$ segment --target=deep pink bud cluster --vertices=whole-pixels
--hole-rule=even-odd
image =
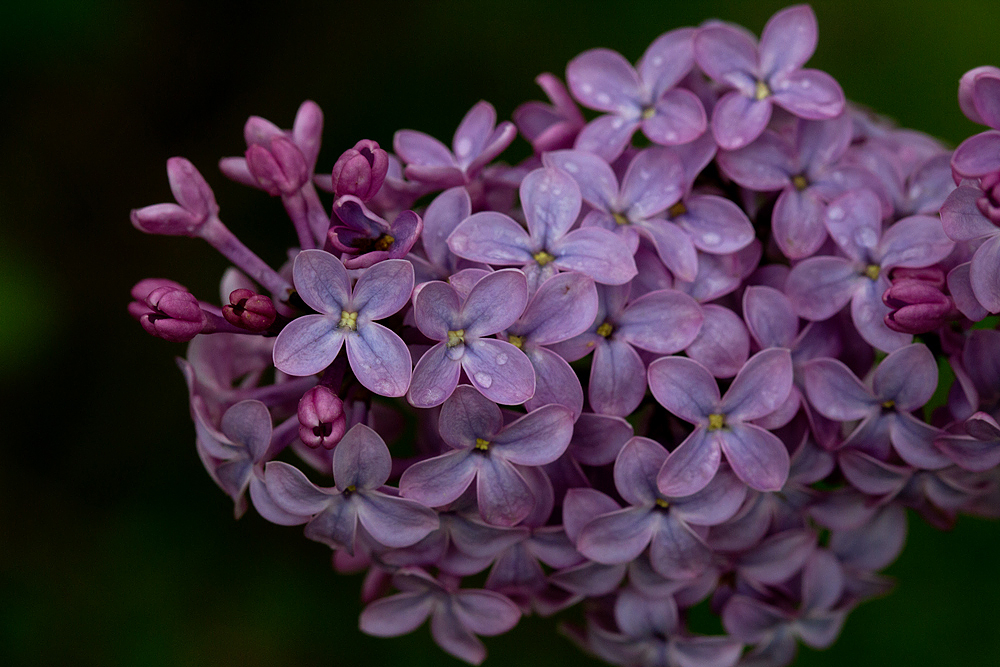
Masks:
[[[976,68],[961,79],[958,104],[970,119],[992,127],[951,151],[931,137],[897,127],[850,105],[833,77],[805,66],[817,45],[816,16],[801,4],[775,13],[758,39],[741,28],[716,21],[664,33],[633,64],[609,48],[586,51],[567,64],[566,84],[550,73],[536,79],[552,103],[526,102],[507,123],[485,100],[474,105],[455,130],[450,147],[418,130],[397,131],[391,154],[368,139],[343,152],[329,172],[315,173],[323,115],[312,101],[302,104],[290,131],[253,116],[245,126],[246,155],[220,161],[225,176],[281,198],[300,241],[283,267],[270,267],[225,228],[209,184],[189,161],[172,157],[167,171],[175,201],[132,211],[132,222],[142,232],[203,237],[235,265],[222,278],[222,307],[201,301],[172,280],[148,279],[135,284],[128,310],[150,334],[190,345],[180,365],[187,383],[199,457],[240,516],[251,504],[262,517],[331,547],[339,572],[366,570],[360,630],[379,637],[405,634],[425,622],[444,651],[475,665],[487,655],[480,637],[508,632],[527,614],[551,615],[581,604],[583,623],[566,626],[566,634],[610,664],[681,667],[785,666],[792,662],[799,642],[818,649],[832,645],[852,608],[892,587],[881,573],[905,544],[908,508],[942,529],[962,514],[1000,517],[1000,125],[1000,68]],[[688,610],[706,599],[725,633],[703,637],[688,627]],[[496,162],[519,130],[536,154],[516,166]],[[580,106],[598,113],[587,123]]]

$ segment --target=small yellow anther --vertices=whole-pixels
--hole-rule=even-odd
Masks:
[[[679,216],[685,214],[687,211],[686,207],[683,202],[678,202],[672,206],[668,208],[668,214],[670,218],[674,218]]]
[[[375,250],[380,251],[387,251],[391,247],[395,240],[392,236],[387,234],[383,234],[375,243]]]
[[[801,191],[805,190],[809,185],[808,181],[805,176],[801,175],[796,175],[792,177],[792,182],[797,191]]]
[[[480,438],[476,438],[475,449],[482,451],[487,451],[489,448],[490,442],[484,439]]]
[[[515,335],[508,335],[508,342],[518,348],[522,348],[523,342],[523,337]]]
[[[642,120],[647,120],[652,118],[656,115],[656,111],[655,107],[648,107],[643,110],[642,115]]]
[[[451,330],[447,332],[448,338],[446,346],[452,348],[464,343],[464,329],[460,329],[458,330]]]
[[[879,265],[874,264],[870,264],[865,268],[864,273],[869,279],[873,280],[877,280],[880,274],[880,269]]]
[[[554,261],[555,257],[546,251],[543,250],[538,252],[533,255],[533,259],[537,262],[539,266],[544,266],[553,261]]]
[[[607,338],[613,333],[613,327],[610,323],[606,322],[597,327],[596,333],[601,336]]]
[[[669,502],[662,498],[657,498],[655,502],[655,505],[660,508],[665,509],[669,507]]]
[[[771,95],[771,91],[765,82],[757,80],[755,88],[755,99],[759,101],[764,99]]]
[[[629,220],[621,213],[612,213],[613,217],[615,221],[618,225],[625,225],[629,224]]]
[[[345,311],[342,310],[338,328],[345,328],[353,331],[357,331],[357,319],[358,313]]]
[[[714,413],[709,415],[709,419],[708,430],[711,431],[718,430],[723,428],[725,424],[725,419],[724,414]]]
[[[888,400],[886,401],[885,401],[881,404],[882,408],[887,410],[891,409],[895,407],[895,402],[892,400]]]

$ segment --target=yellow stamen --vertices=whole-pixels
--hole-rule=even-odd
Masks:
[[[490,442],[486,440],[481,438],[476,438],[475,449],[482,451],[487,451],[489,448]]]
[[[724,414],[714,413],[709,415],[709,419],[708,430],[711,431],[718,430],[723,428],[725,424],[725,419]]]
[[[355,485],[350,485],[344,489],[344,494],[349,494],[353,493],[357,490]]]
[[[757,80],[755,90],[755,99],[759,101],[764,99],[771,95],[771,91],[765,82]]]
[[[647,120],[652,118],[656,115],[656,111],[655,107],[648,107],[642,111],[642,119]]]
[[[801,175],[796,175],[792,178],[792,182],[796,190],[801,191],[808,187],[808,181],[805,176]]]
[[[544,266],[553,261],[554,261],[555,257],[546,251],[543,250],[538,252],[533,255],[534,260],[538,263],[539,266]]]
[[[376,241],[374,246],[376,250],[381,251],[387,251],[391,247],[395,240],[393,236],[386,234],[384,234]]]
[[[669,217],[674,218],[684,214],[687,210],[683,202],[678,202],[672,206],[668,209],[668,213]]]
[[[464,343],[464,329],[460,329],[458,330],[451,330],[447,332],[448,338],[447,343],[447,347],[452,348]]]
[[[655,503],[657,507],[665,509],[669,507],[669,503],[664,499],[660,498],[657,498],[655,502]]]
[[[629,224],[629,220],[621,213],[612,213],[613,217],[615,221],[618,225],[625,225]]]
[[[870,264],[865,268],[864,273],[869,279],[874,280],[878,279],[880,273],[880,269],[879,265],[874,264]]]
[[[610,323],[606,322],[597,327],[596,333],[601,336],[607,338],[613,333],[613,327]]]
[[[892,400],[888,400],[882,403],[882,408],[888,410],[894,408],[895,404],[896,403]]]
[[[342,310],[338,328],[345,328],[353,331],[357,331],[357,320],[358,312],[350,312]]]
[[[515,335],[508,335],[508,342],[518,348],[522,348],[523,342],[523,337]]]

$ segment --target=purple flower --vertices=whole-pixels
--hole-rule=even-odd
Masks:
[[[550,99],[551,105],[533,101],[522,104],[513,113],[514,121],[520,131],[538,154],[548,151],[570,147],[585,124],[585,120],[562,82],[554,75],[544,72],[534,79]]]
[[[759,45],[745,32],[730,25],[716,24],[701,28],[694,39],[694,53],[699,67],[716,82],[735,89],[721,97],[714,108],[711,122],[714,136],[721,149],[732,150],[743,147],[756,139],[769,123],[773,103],[801,118],[816,120],[832,118],[842,114],[845,102],[843,91],[834,79],[822,71],[801,68],[816,50],[817,28],[815,15],[809,5],[798,5],[781,10],[771,17],[764,29]]]
[[[723,172],[742,186],[755,191],[781,190],[772,213],[772,235],[784,255],[794,260],[813,255],[828,237],[823,218],[826,206],[830,201],[848,190],[864,187],[879,190],[873,174],[861,168],[840,164],[850,144],[852,126],[850,117],[845,114],[835,119],[817,121],[797,120],[794,136],[789,137],[767,130],[756,141],[738,150],[719,154],[718,163]],[[891,210],[886,200],[882,213],[887,215]]]
[[[583,409],[583,391],[579,380],[567,361],[547,347],[569,339],[585,331],[593,322],[598,310],[598,294],[593,280],[583,274],[571,272],[554,275],[543,283],[532,297],[520,318],[507,329],[504,335],[506,340],[523,351],[531,363],[535,373],[535,393],[524,405],[529,411],[551,403],[563,405],[571,409],[576,417]]]
[[[627,563],[638,557],[646,547],[650,546],[650,561],[654,570],[662,576],[674,579],[690,579],[702,573],[711,563],[712,551],[705,543],[698,527],[722,523],[734,515],[746,496],[746,487],[726,469],[721,472],[699,492],[685,497],[666,496],[657,489],[657,476],[669,454],[660,444],[646,438],[636,437],[627,442],[615,461],[614,476],[616,489],[631,507],[597,516],[583,527],[576,544],[579,551],[586,557],[603,564]]]
[[[597,315],[587,332],[552,347],[568,361],[575,361],[594,351],[588,390],[591,407],[595,412],[624,417],[631,413],[641,402],[646,390],[645,365],[636,348],[663,355],[679,352],[694,341],[702,325],[703,315],[699,306],[691,297],[672,289],[651,292],[629,302],[630,286],[602,286],[598,288],[599,303]]]
[[[428,206],[423,214],[423,227],[420,237],[421,245],[424,252],[423,258],[412,252],[408,258],[413,264],[417,276],[416,280],[418,284],[432,280],[446,280],[461,268],[483,266],[457,257],[452,253],[447,244],[447,238],[459,224],[471,215],[472,206],[470,197],[465,187],[457,186],[440,193]]]
[[[460,224],[448,238],[448,245],[453,253],[466,259],[493,265],[521,267],[528,279],[529,292],[533,294],[540,284],[560,270],[581,272],[604,284],[624,284],[637,274],[637,270],[629,248],[609,230],[595,228],[586,228],[570,231],[579,214],[582,202],[580,188],[570,175],[558,169],[547,168],[533,171],[526,176],[520,186],[521,202],[527,222],[527,231],[509,216],[493,211],[485,211],[474,214]]]
[[[486,338],[507,328],[520,317],[527,301],[527,284],[523,273],[512,268],[488,274],[476,282],[464,300],[450,284],[435,281],[424,283],[417,292],[414,301],[414,316],[417,326],[426,337],[439,342],[424,353],[415,366],[408,396],[409,403],[417,407],[431,407],[442,404],[455,390],[463,369],[477,389],[492,401],[509,405],[522,404],[535,392],[535,379],[532,365],[523,352],[508,342]]]
[[[406,163],[405,175],[408,179],[421,182],[438,189],[469,184],[489,162],[498,156],[516,138],[517,130],[512,123],[505,121],[496,126],[496,111],[488,102],[480,101],[466,114],[454,135],[451,152],[440,142],[426,134],[411,130],[399,130],[394,136],[393,144],[395,153]]]
[[[345,434],[347,426],[342,400],[328,388],[324,386],[316,386],[305,393],[299,401],[297,409],[297,417],[300,425],[298,430],[300,438],[305,445],[314,448],[321,447],[332,450]]]
[[[1000,465],[1000,426],[995,418],[984,412],[977,412],[968,418],[963,425],[964,435],[948,435],[938,438],[934,444],[958,465],[967,470],[976,471],[985,471]]]
[[[876,369],[872,379],[872,390],[861,383],[845,364],[835,359],[815,359],[804,366],[805,387],[810,402],[818,412],[831,419],[843,422],[862,420],[841,446],[861,449],[882,460],[888,460],[891,445],[903,460],[916,467],[935,470],[949,464],[949,460],[932,445],[940,431],[911,414],[930,400],[937,386],[938,370],[933,356],[925,345],[914,344],[902,347],[889,354]]]
[[[979,187],[964,184],[952,192],[941,207],[941,220],[945,232],[951,240],[958,242],[974,242],[979,244],[972,258],[968,276],[975,299],[990,312],[1000,312],[1000,273],[997,269],[1000,264],[1000,172],[995,172],[983,178]]]
[[[933,267],[924,269],[896,269],[891,274],[892,285],[882,296],[883,303],[893,310],[883,318],[887,327],[895,331],[911,334],[927,333],[940,328],[949,320],[956,318],[959,314],[954,302],[946,293],[945,277],[942,271]]]
[[[505,426],[500,409],[471,386],[463,385],[458,387],[442,407],[439,423],[441,437],[454,451],[417,463],[406,469],[400,481],[401,494],[431,507],[442,506],[457,499],[475,479],[480,513],[488,523],[508,526],[515,525],[529,515],[535,505],[535,496],[517,466],[541,466],[556,460],[565,451],[572,435],[573,413],[562,405],[549,405],[538,409]]]
[[[416,242],[422,230],[422,219],[411,210],[402,211],[391,224],[369,210],[359,198],[345,194],[334,202],[333,209],[334,216],[340,224],[334,224],[329,231],[328,240],[333,247],[349,255],[343,262],[348,269],[366,268],[387,259],[401,259],[407,254]]]
[[[372,199],[382,186],[389,168],[389,160],[387,152],[380,148],[378,143],[372,140],[361,140],[353,148],[346,151],[339,157],[332,170],[331,185],[334,193],[338,198],[345,195],[357,196],[362,202]]]
[[[385,396],[403,396],[409,387],[411,371],[410,356],[406,346],[396,334],[376,322],[397,312],[408,302],[413,288],[413,268],[406,260],[386,260],[366,270],[352,289],[347,271],[336,257],[321,250],[305,250],[296,257],[293,268],[294,283],[301,299],[318,313],[296,318],[281,331],[274,345],[274,363],[278,369],[291,375],[304,376],[320,372],[332,363],[346,342],[348,359],[358,381],[373,392]]]
[[[385,637],[402,635],[415,630],[430,616],[432,635],[436,643],[451,655],[475,665],[479,664],[486,658],[486,649],[476,635],[494,636],[514,628],[522,613],[507,597],[493,591],[461,589],[444,585],[422,570],[406,568],[399,571],[393,577],[393,585],[403,592],[375,601],[366,607],[360,616],[360,629],[367,634]]]
[[[890,286],[888,274],[893,267],[919,268],[930,266],[944,258],[952,251],[954,245],[945,234],[939,219],[927,216],[911,216],[895,223],[882,232],[880,203],[872,192],[863,189],[850,191],[833,201],[826,210],[825,222],[831,237],[846,257],[818,256],[804,260],[793,268],[787,279],[786,292],[799,316],[812,321],[826,320],[850,302],[853,323],[865,341],[882,351],[892,351],[909,343],[911,336],[893,331],[885,325],[884,318],[891,310],[880,299]]]
[[[959,89],[959,103],[966,116],[974,122],[989,126],[994,129],[976,135],[967,139],[955,150],[951,164],[957,184],[963,178],[978,178],[1000,170],[1000,130],[1000,98],[1000,71],[996,67],[984,66],[969,71],[961,79]]]
[[[255,333],[266,331],[276,320],[277,312],[271,299],[265,295],[259,294],[250,289],[242,288],[231,292],[229,296],[229,304],[223,307],[222,312],[223,316],[230,324]]]
[[[419,503],[380,491],[390,475],[392,461],[388,449],[378,434],[366,426],[358,423],[345,436],[333,451],[333,472],[335,488],[321,488],[311,483],[300,470],[284,462],[272,461],[265,466],[265,482],[269,495],[281,509],[292,514],[312,517],[304,528],[306,537],[353,554],[358,536],[358,525],[362,526],[362,534],[387,547],[406,547],[419,541],[439,526],[438,514]]]
[[[574,96],[583,106],[607,113],[586,125],[576,139],[575,148],[596,154],[611,162],[622,153],[635,131],[641,127],[647,138],[656,143],[667,145],[683,144],[693,140],[703,133],[707,126],[704,108],[694,93],[676,86],[690,71],[694,63],[692,41],[695,31],[691,27],[666,32],[652,43],[635,68],[619,53],[606,49],[589,50],[573,59],[567,66],[567,81]]]
[[[705,487],[714,477],[724,454],[736,475],[749,486],[760,491],[777,491],[785,484],[789,470],[789,456],[784,444],[773,434],[749,422],[767,416],[784,403],[792,389],[793,371],[791,357],[787,349],[771,348],[754,355],[737,375],[725,396],[721,397],[715,379],[701,364],[683,357],[667,357],[656,360],[649,367],[649,385],[657,401],[673,414],[695,425],[694,431],[670,454],[659,473],[658,484],[662,494],[673,496],[690,495]]]

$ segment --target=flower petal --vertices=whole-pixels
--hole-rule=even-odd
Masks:
[[[412,362],[408,348],[399,336],[386,327],[374,322],[368,322],[346,338],[347,355],[353,372],[360,383],[373,392],[381,396],[396,397],[405,395],[410,385]]]
[[[478,339],[467,344],[461,363],[473,386],[493,402],[508,405],[519,405],[531,398],[535,390],[534,370],[531,363],[522,351],[509,343],[493,339]]]

